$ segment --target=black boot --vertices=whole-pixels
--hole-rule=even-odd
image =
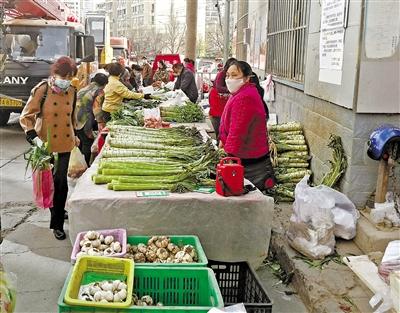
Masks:
[[[62,240],[66,239],[66,235],[64,231],[65,230],[54,229],[53,232],[54,235],[57,240]]]

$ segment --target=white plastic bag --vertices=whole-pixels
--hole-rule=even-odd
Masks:
[[[272,79],[272,75],[270,74],[269,74],[266,79],[265,81],[260,82],[260,84],[264,89],[264,96],[263,98],[265,102],[271,102],[275,101],[274,94],[274,83]]]
[[[356,227],[357,221],[360,215],[354,204],[350,201],[348,197],[342,193],[325,185],[321,185],[314,187],[310,187],[307,183],[309,176],[305,176],[297,185],[295,191],[295,201],[293,205],[295,221],[302,221],[306,223],[310,221],[311,217],[318,212],[321,214],[328,215],[331,213],[333,217],[334,227],[334,233],[336,237],[338,237],[349,240],[355,237],[356,233]]]
[[[74,178],[78,178],[85,172],[88,167],[86,163],[85,159],[83,155],[80,151],[78,147],[74,147],[72,151],[71,152],[68,169],[68,177]]]
[[[370,216],[373,222],[377,224],[382,223],[386,220],[390,221],[391,222],[393,226],[398,227],[400,226],[400,218],[395,209],[395,201],[397,201],[398,205],[400,205],[399,200],[400,199],[395,199],[393,193],[389,192],[386,195],[386,202],[382,203],[375,203],[374,207],[375,208],[370,211]]]
[[[144,109],[144,126],[148,128],[161,128],[162,126],[161,115],[160,110],[157,106],[157,108],[148,109]]]

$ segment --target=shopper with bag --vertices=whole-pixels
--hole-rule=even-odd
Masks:
[[[105,122],[103,118],[102,101],[104,98],[104,88],[108,82],[108,77],[104,74],[98,73],[93,78],[90,84],[86,87],[80,90],[77,95],[76,115],[77,127],[76,125],[77,135],[80,141],[79,148],[84,156],[88,167],[89,165],[91,154],[91,147],[95,138],[93,131],[100,130],[105,127]]]
[[[223,70],[218,73],[213,83],[213,87],[211,89],[209,93],[209,99],[210,109],[209,113],[211,122],[213,126],[216,136],[218,141],[220,121],[225,106],[227,102],[230,95],[229,91],[227,88],[225,81],[226,73],[228,69],[232,62],[236,60],[235,58],[229,58],[225,64]]]
[[[53,207],[50,208],[51,216],[50,227],[53,231],[55,238],[59,240],[65,239],[66,235],[63,228],[64,222],[65,206],[68,190],[67,177],[67,173],[71,150],[75,147],[79,145],[79,140],[74,133],[74,113],[76,101],[76,92],[75,88],[71,86],[71,81],[78,71],[75,62],[68,57],[61,57],[51,66],[51,75],[48,80],[41,82],[32,89],[30,97],[20,116],[20,122],[21,126],[25,132],[28,142],[34,145],[41,145],[48,140],[50,152],[57,153],[58,157],[53,170],[54,192]]]
[[[223,148],[228,155],[240,158],[241,162],[245,169],[245,177],[253,183],[258,189],[263,190],[269,189],[273,187],[275,183],[274,173],[269,155],[269,148],[267,140],[266,111],[256,86],[250,82],[252,74],[252,70],[249,64],[243,61],[238,61],[234,60],[231,64],[226,73],[226,84],[231,95],[225,107],[221,118],[220,133],[220,148]]]

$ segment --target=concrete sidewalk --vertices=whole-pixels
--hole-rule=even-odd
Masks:
[[[300,255],[289,246],[285,234],[288,227],[290,215],[292,214],[292,204],[288,204],[284,203],[276,207],[271,245],[271,251],[275,256],[277,261],[287,273],[293,273],[292,285],[311,312],[316,313],[334,313],[338,312],[351,313],[372,313],[373,311],[368,303],[373,294],[367,288],[348,267],[331,261],[321,269],[315,268],[311,268],[302,260],[294,258]],[[352,255],[360,255],[364,254],[355,244],[352,240],[349,241],[336,239],[336,250],[341,256]]]

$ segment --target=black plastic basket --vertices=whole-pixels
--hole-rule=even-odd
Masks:
[[[227,306],[240,303],[244,303],[247,312],[252,313],[265,313],[272,312],[272,302],[267,295],[266,291],[262,286],[259,279],[254,271],[247,262],[222,262],[209,260],[208,265],[214,271],[226,307]]]

